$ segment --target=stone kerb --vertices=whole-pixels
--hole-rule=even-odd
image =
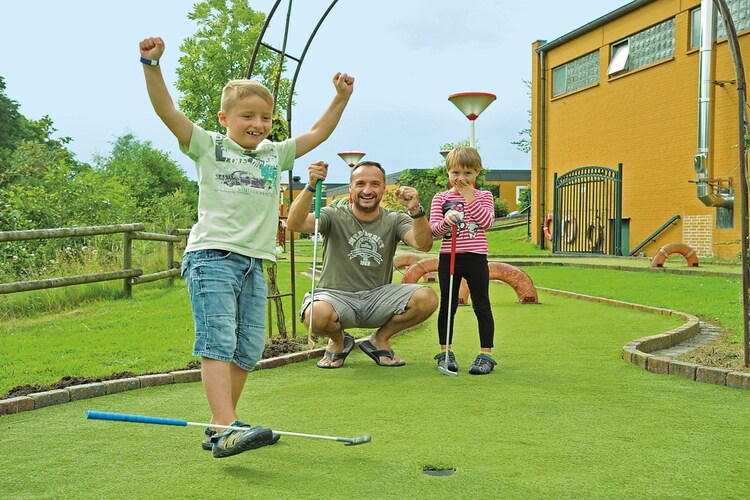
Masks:
[[[28,411],[54,405],[143,388],[179,383],[201,382],[201,372],[199,368],[189,370],[179,370],[162,374],[143,375],[134,377],[96,382],[36,393],[0,400],[0,416]],[[262,360],[256,365],[255,369],[267,369],[321,357],[325,351],[324,347],[307,351],[289,354],[273,358]]]

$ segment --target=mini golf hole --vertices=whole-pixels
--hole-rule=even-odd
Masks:
[[[428,475],[435,476],[450,476],[456,472],[456,468],[443,467],[425,466],[423,469],[423,473]]]

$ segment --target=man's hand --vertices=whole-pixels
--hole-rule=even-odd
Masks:
[[[395,194],[399,201],[408,209],[415,207],[419,204],[419,198],[417,190],[414,188],[406,186],[401,186],[396,190]]]
[[[152,60],[159,60],[163,55],[165,48],[164,41],[159,37],[152,37],[142,40],[139,45],[141,57]]]
[[[328,167],[329,165],[323,161],[319,161],[312,164],[308,167],[309,175],[309,185],[314,188],[318,181],[323,181],[326,179]]]
[[[338,94],[348,97],[353,93],[354,83],[354,77],[349,75],[346,73],[337,72],[334,76],[332,80]]]

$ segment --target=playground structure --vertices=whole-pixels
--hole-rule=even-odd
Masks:
[[[253,50],[246,77],[252,79],[259,52],[263,47],[278,54],[279,60],[273,90],[274,101],[278,98],[279,85],[286,59],[296,62],[296,68],[293,75],[289,91],[290,96],[294,95],[297,81],[303,62],[313,40],[323,22],[338,1],[332,0],[313,29],[299,57],[294,57],[287,53],[287,46],[292,7],[292,0],[288,2],[282,48],[277,48],[264,42],[264,36],[282,0],[276,0],[265,21]],[[496,98],[494,94],[483,92],[463,92],[450,95],[448,99],[466,116],[470,123],[470,146],[475,148],[475,122],[478,117]],[[269,289],[273,294],[268,296],[269,302],[268,309],[269,333],[271,329],[271,301],[275,302],[280,331],[285,331],[283,308],[280,298],[291,297],[292,310],[296,312],[296,279],[294,241],[294,235],[289,233],[290,251],[291,293],[280,293],[276,285],[275,270],[269,273],[270,284]],[[338,153],[351,169],[366,154],[360,151],[350,150]],[[292,98],[287,101],[286,118],[290,137],[292,134]],[[289,207],[293,201],[293,173],[289,170]],[[283,218],[280,222],[279,238],[286,236]],[[296,322],[292,322],[292,335],[296,337]],[[441,151],[444,158],[450,151]],[[468,298],[468,287],[464,293]]]

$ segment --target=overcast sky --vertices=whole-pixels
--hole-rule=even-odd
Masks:
[[[530,157],[511,144],[528,125],[530,101],[524,80],[530,80],[533,41],[552,40],[628,3],[622,0],[530,1],[484,0],[339,0],[321,27],[308,52],[299,77],[293,113],[293,136],[310,128],[334,96],[330,78],[339,70],[356,76],[355,91],[339,127],[326,143],[296,161],[294,173],[305,177],[308,163],[323,159],[331,164],[329,182],[348,182],[348,169],[336,153],[351,149],[366,152],[365,158],[381,162],[388,172],[438,166],[440,145],[469,138],[469,121],[446,99],[452,93],[478,91],[496,94],[497,98],[476,121],[476,140],[486,166],[496,169],[530,169]],[[3,2],[2,14],[0,76],[5,77],[7,96],[20,104],[20,113],[33,120],[49,114],[60,134],[74,139],[70,147],[80,161],[91,162],[94,154],[107,155],[115,138],[128,132],[166,152],[195,179],[192,162],[178,151],[175,139],[155,116],[146,96],[137,43],[147,36],[163,36],[167,49],[161,65],[176,102],[179,96],[173,86],[181,41],[195,33],[197,26],[186,18],[195,2],[186,0],[110,2],[98,0],[34,1]],[[299,57],[314,25],[331,2],[327,0],[297,0],[293,3],[288,53]],[[264,41],[281,47],[287,0],[283,0]],[[274,0],[251,0],[251,7],[268,13]]]

